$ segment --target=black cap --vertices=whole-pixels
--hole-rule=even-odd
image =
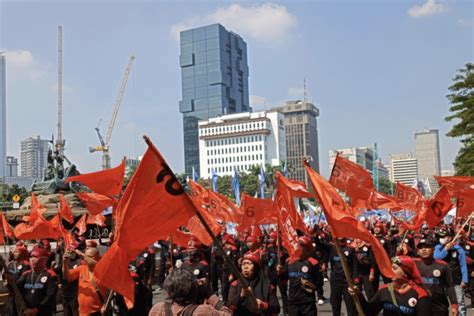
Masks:
[[[430,238],[422,238],[417,245],[417,249],[424,248],[422,247],[434,248],[435,244],[434,240]]]
[[[441,238],[448,236],[452,236],[452,234],[450,230],[449,229],[445,229],[444,228],[440,229],[437,233],[437,236]]]

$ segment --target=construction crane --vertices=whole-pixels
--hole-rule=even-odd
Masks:
[[[93,147],[89,147],[89,151],[92,153],[98,151],[102,151],[102,166],[104,170],[111,168],[110,152],[110,142],[112,135],[115,123],[117,118],[121,103],[125,90],[130,71],[135,57],[132,55],[126,68],[123,76],[122,81],[120,88],[119,93],[116,100],[114,109],[108,128],[107,133],[105,139],[101,133],[98,125],[95,129],[99,138],[100,146]]]

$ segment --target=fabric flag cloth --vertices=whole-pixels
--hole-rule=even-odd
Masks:
[[[293,198],[289,189],[284,181],[281,180],[285,178],[278,172],[277,175],[277,188],[275,198],[275,203],[278,211],[279,219],[279,228],[281,233],[282,245],[287,249],[290,262],[298,260],[302,252],[302,249],[299,243],[296,228],[296,223],[291,213],[294,206]]]
[[[371,210],[372,209],[381,209],[388,208],[386,209],[396,210],[400,209],[400,207],[393,196],[380,192],[373,190],[371,196],[369,200]]]
[[[474,177],[462,176],[435,176],[436,181],[438,182],[440,186],[443,185],[449,186],[448,187],[458,191],[461,190],[474,190]]]
[[[188,247],[188,243],[192,235],[184,232],[178,229],[169,236],[173,239],[172,240],[173,244],[178,246],[181,247],[186,248]]]
[[[120,194],[121,192],[125,174],[125,158],[120,165],[114,168],[91,173],[89,173],[71,177],[66,180],[66,183],[73,182],[78,182],[86,186],[96,193],[107,196],[112,197]]]
[[[212,190],[215,192],[217,192],[217,186],[218,176],[214,169],[212,169]]]
[[[443,177],[435,176],[435,178],[440,185],[444,185],[448,188],[450,196],[457,199],[456,205],[457,209],[456,214],[457,217],[462,217],[469,216],[474,210],[474,177],[462,176],[449,176]]]
[[[268,199],[262,199],[254,198],[243,192],[242,197],[240,208],[240,212],[242,215],[242,219],[239,223],[239,227],[247,228],[254,225],[273,224],[278,224],[278,213],[272,200]]]
[[[91,215],[95,215],[100,214],[109,207],[114,205],[116,203],[116,199],[99,194],[95,193],[81,192],[77,192],[76,195],[81,201],[85,206]]]
[[[263,200],[265,197],[264,191],[265,179],[265,172],[263,164],[261,164],[260,169],[259,179],[260,191],[260,196]]]
[[[209,195],[208,190],[207,190],[198,183],[192,180],[188,182],[188,183],[190,190],[190,195],[194,203],[199,205],[200,208],[203,205],[208,205],[209,203]]]
[[[353,216],[349,206],[344,201],[334,188],[315,171],[311,168],[307,162],[304,162],[305,168],[315,192],[316,197],[320,203],[333,236],[333,238],[357,238],[363,240],[372,245],[372,247],[377,264],[381,272],[386,277],[391,279],[394,275],[391,266],[392,266],[389,258],[383,247],[380,243],[366,228],[363,223],[359,221]]]
[[[212,246],[213,240],[207,232],[205,228],[199,219],[197,215],[192,216],[186,224],[186,228],[190,231],[190,233],[198,239],[202,243],[207,246]],[[210,228],[214,235],[218,235],[221,231],[222,227],[211,215],[207,210],[200,209],[200,213]]]
[[[192,167],[192,180],[196,182],[198,181],[199,177],[197,173],[196,172],[194,167]]]
[[[127,187],[116,209],[116,239],[109,249],[98,263],[94,271],[94,275],[97,279],[98,283],[119,293],[129,300],[134,302],[134,283],[128,269],[128,263],[142,251],[157,240],[166,239],[179,227],[187,223],[191,217],[196,214],[196,209],[191,200],[187,195],[174,174],[162,156],[149,139],[145,137],[148,148]]]
[[[87,230],[87,213],[86,213],[82,215],[78,222],[74,226],[78,231],[77,235],[82,236]]]
[[[398,181],[396,185],[396,190],[395,199],[399,206],[406,209],[416,212],[414,213],[418,213],[421,211],[423,203],[423,198],[420,192],[414,188],[403,184]]]
[[[25,240],[40,239],[46,238],[47,239],[59,239],[59,230],[56,218],[48,222],[41,214],[37,214],[37,217],[32,226],[26,223],[21,223],[17,225],[14,229],[14,234],[17,239]]]
[[[61,218],[72,224],[74,222],[74,218],[70,207],[63,195],[64,194],[60,194],[59,197],[59,212],[61,216]]]
[[[208,191],[209,205],[210,211],[213,216],[218,219],[228,222],[240,223],[242,220],[242,216],[241,209],[234,204],[230,199],[225,196],[221,194],[216,192]]]
[[[237,170],[236,170],[234,166],[234,170],[232,178],[232,186],[234,194],[236,201],[236,203],[239,207],[240,203],[240,187]]]
[[[354,208],[360,208],[371,209],[371,206],[367,202],[374,191],[374,187],[372,177],[367,170],[366,170],[361,166],[342,157],[337,154],[329,181],[331,185],[347,194],[351,200],[351,206]]]
[[[96,225],[100,227],[105,227],[106,225],[106,217],[103,215],[99,213],[99,214],[87,216],[86,224]]]
[[[39,217],[39,216],[44,214],[46,212],[46,208],[39,202],[35,194],[32,191],[31,195],[30,212],[30,213],[28,221],[29,221],[30,225],[33,225]]]
[[[431,198],[427,204],[428,209],[426,213],[426,222],[429,228],[433,228],[440,223],[449,211],[453,208],[453,204],[450,197],[447,186],[442,186],[436,194]]]
[[[12,238],[14,237],[13,229],[12,229],[7,220],[4,213],[0,211],[2,224],[2,229],[4,236],[6,236],[11,239]]]
[[[474,213],[474,190],[460,190],[462,191],[458,191],[457,196],[457,205],[456,203],[457,211],[456,216],[458,217],[462,217],[469,216],[473,211]]]

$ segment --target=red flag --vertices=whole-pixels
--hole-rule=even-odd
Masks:
[[[190,195],[195,203],[198,202],[198,204],[207,206],[209,203],[208,191],[198,183],[192,180],[188,182],[190,190]]]
[[[1,213],[0,211],[2,224],[2,228],[4,235],[6,235],[10,239],[14,237],[14,235],[13,231],[11,227],[6,219],[5,215],[2,211]]]
[[[458,192],[457,197],[457,211],[456,216],[458,217],[462,217],[469,216],[474,210],[474,189],[472,190],[462,190]]]
[[[403,184],[397,181],[396,188],[396,193],[395,195],[396,201],[402,208],[414,211],[416,213],[420,212],[422,207],[423,202],[423,198],[420,192],[413,188]]]
[[[447,176],[443,177],[439,176],[435,176],[435,180],[436,179],[440,186],[445,185],[457,191],[466,189],[469,190],[474,190],[474,177],[462,176]]]
[[[186,227],[191,233],[194,236],[202,243],[207,246],[210,246],[213,242],[212,238],[209,235],[203,225],[198,218],[197,215],[195,215],[189,219],[186,225]],[[222,230],[222,226],[217,223],[216,221],[207,210],[201,210],[200,212],[203,217],[209,226],[214,235],[218,235]]]
[[[24,240],[39,239],[45,238],[50,239],[59,239],[59,230],[57,224],[57,216],[50,221],[45,220],[41,214],[37,214],[38,216],[36,220],[33,225],[22,223],[18,224],[14,229],[14,234],[16,238]]]
[[[350,197],[352,206],[370,209],[370,206],[366,204],[374,189],[372,178],[369,172],[361,166],[342,157],[337,154],[329,182],[336,188],[346,193]]]
[[[93,192],[111,197],[120,194],[122,188],[125,172],[125,158],[120,165],[114,168],[96,172],[84,174],[68,178],[65,183],[72,182],[77,182],[81,183],[91,189]]]
[[[241,222],[242,216],[241,209],[225,196],[216,192],[208,190],[208,194],[210,210],[213,215],[217,218],[227,222],[232,222],[237,223]]]
[[[145,138],[149,146],[135,173],[129,183],[116,209],[116,239],[94,270],[94,275],[97,279],[98,283],[119,293],[131,301],[134,301],[134,283],[128,269],[129,262],[137,256],[144,249],[157,240],[168,238],[178,227],[184,225],[196,212],[195,207],[162,156],[148,138]]]
[[[400,209],[400,207],[393,196],[388,195],[384,193],[380,192],[374,190],[369,200],[370,201],[371,209],[380,209],[387,208],[393,210]]]
[[[262,199],[254,198],[245,193],[242,193],[241,203],[240,207],[242,215],[242,220],[240,224],[239,222],[239,227],[247,228],[254,225],[267,224],[274,224],[278,223],[278,213],[272,200],[268,199]]]
[[[79,220],[75,225],[75,228],[79,229],[77,235],[82,236],[87,230],[87,223],[86,225],[87,217],[88,213],[84,213]]]
[[[100,214],[93,215],[89,215],[87,218],[86,224],[97,225],[100,227],[102,227],[106,226],[106,217],[103,215],[99,213]]]
[[[46,212],[46,208],[39,202],[35,194],[32,191],[31,196],[30,213],[29,217],[29,221],[30,225],[33,225],[36,221],[40,215],[44,214]]]
[[[304,183],[297,181],[288,179],[280,174],[280,180],[286,189],[281,192],[281,194],[286,194],[285,198],[288,204],[286,206],[295,226],[293,227],[303,232],[309,233],[309,229],[305,224],[300,212],[296,209],[294,198],[300,198],[305,197],[307,198],[312,197],[306,187]]]
[[[179,230],[177,230],[171,234],[173,244],[174,244],[181,247],[186,248],[188,247],[188,243],[192,235],[190,234],[188,234],[178,229]]]
[[[442,221],[446,214],[453,208],[453,204],[450,197],[447,186],[442,186],[438,192],[431,198],[427,204],[428,209],[426,213],[426,222],[430,228],[432,228]]]
[[[68,222],[72,224],[74,221],[73,215],[71,209],[69,205],[62,194],[60,194],[59,199],[60,203],[59,212],[62,218]]]
[[[305,162],[304,164],[311,183],[314,189],[317,198],[324,212],[331,231],[334,238],[341,237],[348,237],[361,239],[372,245],[377,264],[383,275],[389,278],[394,276],[388,256],[381,244],[366,228],[363,223],[359,221],[353,216],[349,206],[344,201],[333,187],[325,180]]]
[[[116,198],[111,198],[100,194],[94,193],[89,193],[79,192],[75,194],[81,201],[85,206],[91,215],[95,215],[100,214],[109,207],[113,206],[116,202]]]
[[[299,259],[302,251],[298,241],[298,236],[296,230],[296,224],[294,218],[291,214],[291,208],[294,207],[294,203],[290,193],[286,184],[287,182],[281,181],[284,177],[279,173],[277,173],[277,189],[275,197],[275,202],[278,210],[279,220],[279,227],[281,232],[282,244],[288,251],[290,263]]]

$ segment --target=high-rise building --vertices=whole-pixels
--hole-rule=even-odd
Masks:
[[[199,122],[200,178],[211,178],[213,170],[219,175],[232,175],[234,168],[238,171],[247,171],[253,167],[268,164],[273,166],[280,165],[281,161],[286,159],[286,149],[284,119],[283,113],[275,110],[265,112],[245,113],[233,114],[204,120]]]
[[[418,179],[418,166],[417,159],[410,153],[403,154],[390,154],[390,180],[395,183],[400,182],[407,185],[412,185],[415,179]]]
[[[17,177],[18,175],[18,159],[12,156],[7,156],[6,159],[6,177]]]
[[[311,156],[314,159],[309,163],[316,171],[320,172],[319,159],[318,132],[317,118],[319,115],[319,109],[311,102],[299,101],[288,101],[285,106],[275,108],[285,114],[284,120],[286,139],[286,153],[288,165],[291,166],[290,178],[308,183],[307,175],[302,162],[305,157]]]
[[[330,170],[332,170],[336,156],[337,156],[338,152],[340,156],[360,165],[372,174],[374,161],[373,159],[374,155],[373,148],[367,147],[351,147],[353,148],[348,148],[332,150],[329,151],[329,156]]]
[[[418,177],[423,179],[441,175],[440,157],[439,138],[439,134],[437,129],[433,129],[429,130],[427,129],[422,131],[415,133],[415,156],[418,162]]]
[[[5,54],[2,52],[0,52],[0,177],[6,176],[6,143],[7,139],[6,134],[6,69]]]
[[[182,99],[179,104],[179,109],[183,116],[184,151],[185,173],[191,175],[193,167],[199,171],[199,144],[198,121],[223,115],[251,111],[249,103],[247,49],[246,43],[239,35],[228,31],[219,23],[180,32],[180,61],[182,85]]]
[[[44,175],[44,171],[47,166],[47,160],[49,145],[49,140],[43,140],[38,135],[36,139],[31,137],[25,140],[21,141],[21,176],[34,178],[38,180],[42,179]]]

